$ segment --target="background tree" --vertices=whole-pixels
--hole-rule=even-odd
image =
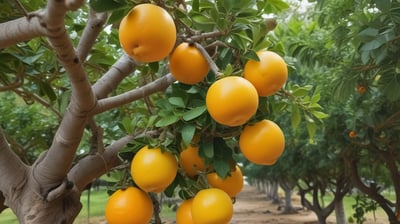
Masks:
[[[106,173],[128,173],[128,166],[135,152],[144,145],[157,146],[176,155],[182,150],[182,145],[188,145],[196,134],[200,135],[200,154],[221,177],[228,176],[232,162],[240,152],[236,145],[242,127],[228,127],[218,124],[209,116],[204,100],[207,88],[221,76],[241,75],[245,62],[251,59],[258,60],[256,52],[267,48],[284,55],[282,42],[268,34],[275,26],[274,19],[264,19],[266,14],[275,13],[288,7],[283,1],[268,2],[244,1],[157,1],[151,2],[164,8],[174,19],[178,34],[177,43],[184,41],[193,43],[209,61],[211,71],[203,82],[196,85],[188,85],[176,82],[168,71],[168,59],[150,63],[140,63],[127,56],[119,46],[117,27],[123,16],[139,2],[111,1],[89,1],[72,0],[43,2],[37,1],[2,2],[0,18],[0,69],[0,78],[4,111],[29,105],[27,114],[19,115],[19,123],[13,123],[15,116],[2,117],[0,133],[0,174],[1,208],[10,207],[16,214],[21,223],[72,223],[81,209],[80,196],[85,187],[95,179]],[[272,97],[261,97],[258,113],[248,122],[255,122],[283,112],[293,112],[298,102],[308,102],[307,93],[298,96],[285,94],[303,87],[289,84],[286,90]],[[178,173],[173,184],[164,192],[171,197],[176,188],[183,198],[190,196],[200,183],[187,177],[185,173]],[[318,119],[323,115],[315,105],[318,100],[314,98],[312,106],[298,108],[297,117],[304,108],[305,116]],[[128,175],[122,175],[115,187],[125,187],[133,184]],[[311,136],[315,131],[316,125],[311,120],[306,120]],[[40,123],[35,127],[35,119],[29,117],[33,111],[36,118],[40,114]],[[18,110],[12,110],[11,115],[17,114]]]

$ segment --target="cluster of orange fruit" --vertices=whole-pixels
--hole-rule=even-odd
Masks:
[[[151,148],[144,146],[135,155],[131,163],[131,174],[132,178],[138,187],[130,187],[118,190],[111,195],[106,205],[105,216],[109,224],[134,223],[146,223],[150,222],[153,212],[153,206],[152,201],[147,192],[159,193],[164,191],[174,180],[178,172],[178,162],[174,155],[167,151],[162,151],[161,148]],[[188,176],[193,177],[199,174],[205,174],[210,187],[197,192],[193,198],[186,200],[180,205],[176,215],[177,223],[187,224],[194,223],[202,224],[205,223],[228,223],[233,214],[233,207],[231,197],[235,197],[242,189],[244,180],[240,167],[236,166],[231,172],[231,175],[223,179],[215,172],[210,172],[206,174],[207,167],[202,157],[198,155],[199,146],[190,145],[180,153],[179,160],[179,164],[182,169]]]
[[[196,143],[181,151],[178,161],[169,151],[164,151],[159,148],[150,149],[146,146],[139,150],[134,157],[131,164],[131,172],[132,178],[138,187],[130,187],[116,191],[109,199],[106,206],[106,218],[109,224],[130,223],[147,223],[151,220],[153,205],[147,192],[157,193],[162,192],[175,180],[179,165],[187,176],[192,177],[200,174],[205,176],[210,187],[200,191],[192,198],[183,202],[177,212],[177,223],[183,223],[187,224],[228,223],[233,216],[233,207],[231,198],[236,196],[243,189],[243,176],[239,166],[232,168],[231,175],[223,179],[205,165],[202,157],[199,156],[199,148]],[[288,73],[286,64],[282,57],[273,52],[265,50],[257,53],[259,61],[250,60],[245,64],[243,76],[229,76],[221,78],[211,84],[206,95],[206,107],[210,115],[217,123],[227,126],[232,127],[245,125],[240,136],[239,144],[242,154],[250,161],[256,164],[269,165],[274,164],[283,152],[285,144],[284,134],[280,128],[275,122],[265,119],[245,126],[257,111],[260,97],[266,97],[275,94],[286,82]],[[210,69],[209,65],[201,51],[191,44],[184,42],[175,47],[176,41],[176,29],[173,18],[161,7],[151,4],[138,4],[121,21],[119,29],[119,36],[121,45],[125,52],[136,61],[144,63],[159,61],[169,56],[169,70],[177,81],[187,84],[196,84],[204,80]]]

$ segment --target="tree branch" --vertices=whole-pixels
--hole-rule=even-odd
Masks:
[[[62,182],[70,168],[78,146],[81,140],[88,116],[88,112],[95,108],[96,102],[92,89],[83,66],[75,52],[74,48],[65,28],[64,22],[64,18],[67,8],[62,1],[53,0],[48,2],[42,23],[46,26],[49,42],[56,53],[60,62],[66,71],[71,85],[72,93],[70,103],[65,113],[62,121],[56,133],[52,144],[46,155],[43,159],[34,164],[34,169],[33,174],[36,181],[42,186],[41,193],[46,192],[51,188],[57,186]]]
[[[72,181],[75,185],[75,186],[79,191],[83,191],[85,187],[95,179],[106,173],[115,167],[121,164],[121,161],[118,156],[119,151],[134,139],[149,136],[153,137],[160,134],[158,131],[148,131],[137,134],[128,135],[121,138],[105,148],[105,150],[103,154],[96,153],[98,154],[89,155],[78,161],[68,174],[68,180]]]
[[[99,100],[96,109],[91,112],[94,114],[98,114],[108,110],[131,102],[142,98],[156,92],[165,90],[167,87],[175,81],[171,74],[168,74],[150,83],[138,88],[121,94],[116,96],[114,96]]]
[[[91,9],[89,12],[89,18],[87,24],[84,29],[77,47],[77,54],[80,61],[84,61],[88,55],[90,50],[92,49],[93,45],[95,42],[97,37],[102,30],[107,18],[107,13],[97,13]]]
[[[112,66],[92,87],[93,91],[97,98],[97,99],[101,99],[107,97],[107,95],[117,88],[117,87],[121,81],[135,70],[137,65],[134,61],[130,59],[130,57],[125,54],[123,54],[123,56],[116,62]]]
[[[11,195],[12,191],[16,190],[20,185],[26,181],[26,175],[28,168],[10,148],[7,142],[2,128],[0,126],[0,192],[3,192],[4,196],[7,198],[8,195]]]
[[[21,42],[33,39],[40,36],[45,35],[46,31],[41,25],[38,17],[31,17],[33,18],[26,17],[22,17],[11,21],[0,23],[0,30],[6,31],[8,32],[0,32],[0,49],[3,49]],[[39,14],[39,11],[35,12]]]

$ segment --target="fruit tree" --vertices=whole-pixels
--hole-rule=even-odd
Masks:
[[[184,200],[193,199],[191,211],[194,219],[204,219],[203,212],[209,206],[224,210],[205,221],[212,223],[228,223],[232,215],[231,199],[241,188],[241,184],[232,194],[207,183],[206,174],[215,174],[222,183],[239,170],[239,159],[256,153],[249,146],[257,147],[263,158],[256,163],[271,165],[280,159],[285,143],[285,129],[275,120],[282,114],[292,114],[294,126],[298,125],[300,117],[305,117],[309,137],[313,138],[318,122],[325,117],[317,97],[313,97],[311,88],[304,88],[290,79],[291,63],[295,59],[285,56],[284,43],[272,32],[276,26],[281,26],[272,15],[289,8],[284,1],[224,0],[162,1],[84,0],[14,0],[0,3],[0,74],[1,106],[0,149],[0,212],[9,206],[22,223],[72,223],[81,209],[80,197],[83,191],[96,179],[105,175],[114,177],[113,193],[107,204],[106,215],[110,222],[126,214],[127,197],[136,199],[145,205],[142,220],[148,220],[151,207],[147,196],[162,193],[168,196],[177,194]],[[250,135],[240,138],[243,129],[247,134],[262,129],[262,135],[258,140]],[[180,154],[193,147],[195,154],[187,156]],[[273,143],[271,148],[262,141],[264,135]],[[204,203],[214,199],[213,204]]]

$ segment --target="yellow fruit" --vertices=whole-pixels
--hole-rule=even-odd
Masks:
[[[166,151],[162,152],[160,148],[149,149],[148,146],[145,146],[139,150],[134,157],[131,164],[131,174],[134,181],[141,189],[147,192],[153,192],[158,193],[164,191],[173,181],[177,173],[178,168],[178,164],[175,157],[171,153]]]
[[[210,185],[215,188],[218,188],[226,192],[230,197],[234,197],[239,193],[240,193],[243,188],[243,185],[244,181],[242,173],[240,167],[236,165],[234,170],[232,172],[231,170],[231,175],[226,177],[227,178],[223,179],[215,172],[207,174],[207,180]]]
[[[206,166],[204,161],[202,157],[199,156],[199,147],[197,146],[190,145],[185,149],[181,151],[180,155],[179,162],[182,168],[187,174],[188,176],[192,177],[198,174],[198,171],[203,172],[206,168]]]
[[[194,222],[192,216],[192,210],[191,212],[192,206],[193,198],[185,200],[181,203],[176,212],[176,223],[179,224],[194,224]]]
[[[257,91],[253,85],[247,80],[242,77],[234,76],[228,76],[215,81],[208,90],[206,96],[206,106],[209,113],[214,120],[219,123],[228,126],[239,126],[244,124],[256,113],[258,106],[258,96]]]
[[[233,216],[233,205],[231,199],[227,193],[220,189],[216,188],[211,188],[205,189],[199,191],[195,196],[192,203],[192,217],[195,224],[228,224]]]
[[[153,211],[153,204],[151,198],[143,191],[135,187],[129,187],[126,189],[120,189],[113,193],[108,200],[106,204],[105,212],[105,216],[107,223],[112,224],[126,224],[141,223],[145,224],[149,223],[152,217]]]
[[[188,43],[184,42],[177,46],[171,55],[169,59],[169,68],[171,73],[174,78],[180,82],[187,84],[195,84],[201,82],[207,75],[209,71],[209,66],[206,60],[200,51],[194,46],[189,45]]]
[[[279,90],[280,90],[285,83],[287,79],[288,75],[287,65],[282,57],[275,53],[270,51],[261,51],[257,53],[260,61],[250,60],[245,64],[244,73],[244,77],[248,80],[254,85],[258,92],[259,96],[269,96],[275,94]]]
[[[159,61],[167,57],[171,53],[176,41],[176,28],[173,20],[166,10],[158,6],[151,4],[139,4],[134,7],[122,20],[119,27],[119,39],[124,51],[136,61],[145,63]]]
[[[244,156],[251,162],[261,165],[270,165],[274,164],[284,151],[285,145],[285,138],[283,133],[279,126],[275,122],[268,120],[263,120],[254,124],[250,124],[245,127],[242,132],[240,136],[239,143],[240,149]]]

